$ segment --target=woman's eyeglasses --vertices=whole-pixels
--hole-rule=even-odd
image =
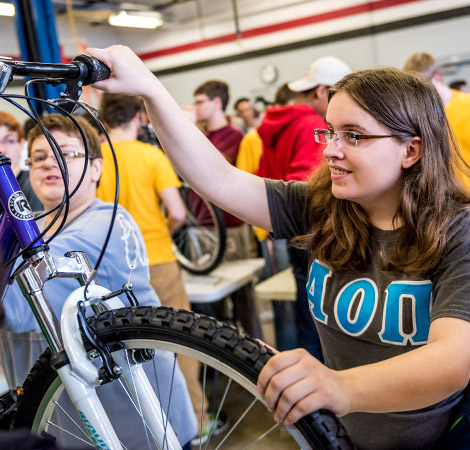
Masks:
[[[385,138],[398,137],[399,136],[391,134],[389,135],[368,135],[360,134],[355,132],[347,131],[334,131],[326,129],[314,129],[313,131],[315,140],[317,143],[324,144],[328,144],[334,139],[342,145],[353,147],[357,146],[358,141],[365,140]]]

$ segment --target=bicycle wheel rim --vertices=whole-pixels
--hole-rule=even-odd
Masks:
[[[47,390],[41,402],[38,407],[38,410],[32,425],[31,431],[35,433],[40,434],[44,431],[44,425],[42,422],[44,418],[49,416],[53,413],[47,409],[53,408],[53,401],[58,398],[63,393],[64,387],[59,377],[56,377]]]
[[[205,274],[215,269],[222,259],[224,254],[225,249],[226,237],[224,219],[222,212],[219,208],[204,199],[197,194],[187,185],[183,185],[180,191],[186,210],[187,215],[184,223],[182,227],[173,233],[172,237],[173,241],[173,250],[178,260],[183,267],[190,272],[198,274]]]
[[[235,381],[254,397],[259,397],[256,388],[256,381],[259,371],[270,356],[269,351],[233,328],[220,323],[213,319],[182,311],[174,311],[168,308],[125,308],[121,310],[105,312],[92,320],[96,332],[105,343],[122,343],[128,349],[157,348],[193,357],[226,375]],[[352,448],[342,430],[335,428],[338,423],[325,413],[316,413],[303,419],[287,429],[301,448],[336,449]],[[56,379],[47,390],[38,408],[33,421],[34,427],[33,432],[40,433],[48,430],[47,422],[52,400],[56,398],[61,386]],[[212,343],[207,343],[207,332],[215,337]],[[14,426],[18,424],[16,419]]]

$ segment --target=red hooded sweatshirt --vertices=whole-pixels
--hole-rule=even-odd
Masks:
[[[324,146],[315,142],[313,132],[314,128],[328,128],[325,122],[310,106],[300,104],[299,105],[277,106],[268,108],[258,131],[263,143],[263,150],[258,170],[256,174],[263,177],[287,181],[292,180],[306,180],[312,171],[318,167],[324,160],[323,154]]]

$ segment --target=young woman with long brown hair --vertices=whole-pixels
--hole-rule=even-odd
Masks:
[[[428,449],[439,443],[451,426],[469,380],[470,367],[470,276],[469,197],[458,185],[453,170],[457,153],[439,96],[431,84],[424,79],[392,68],[371,69],[350,74],[331,88],[327,119],[329,130],[315,130],[316,140],[325,143],[325,165],[314,174],[308,183],[265,180],[234,169],[182,115],[178,106],[162,86],[128,48],[117,46],[105,50],[89,49],[91,53],[111,67],[112,77],[97,86],[106,90],[142,96],[162,144],[177,171],[205,197],[247,222],[272,231],[276,238],[288,238],[311,253],[310,271],[307,286],[312,317],[320,333],[325,359],[325,366],[301,349],[279,353],[270,360],[260,374],[258,386],[277,420],[288,424],[322,407],[338,414],[356,446],[365,449]]]

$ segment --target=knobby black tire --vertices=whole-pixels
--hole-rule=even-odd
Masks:
[[[135,340],[148,340],[174,344],[203,353],[227,365],[255,385],[260,371],[273,354],[269,349],[235,328],[209,317],[182,310],[176,311],[171,308],[137,307],[104,312],[88,320],[102,341],[110,344]],[[13,421],[13,428],[31,427],[35,419],[39,404],[52,383],[56,382],[57,374],[50,366],[51,351],[46,350],[33,367],[25,382],[18,401],[17,413]],[[299,420],[294,426],[312,449],[337,450],[353,449],[349,439],[335,415],[326,410],[320,410]]]
[[[173,250],[180,264],[188,271],[195,274],[206,274],[214,270],[221,262],[224,256],[226,244],[226,232],[224,216],[222,210],[215,205],[199,196],[189,185],[183,183],[180,192],[184,204],[186,208],[187,216],[183,225],[173,233]],[[192,259],[191,255],[187,254],[184,247],[186,233],[189,228],[208,229],[213,229],[213,231],[216,243],[214,248],[211,252],[210,257],[207,261],[200,262]]]

